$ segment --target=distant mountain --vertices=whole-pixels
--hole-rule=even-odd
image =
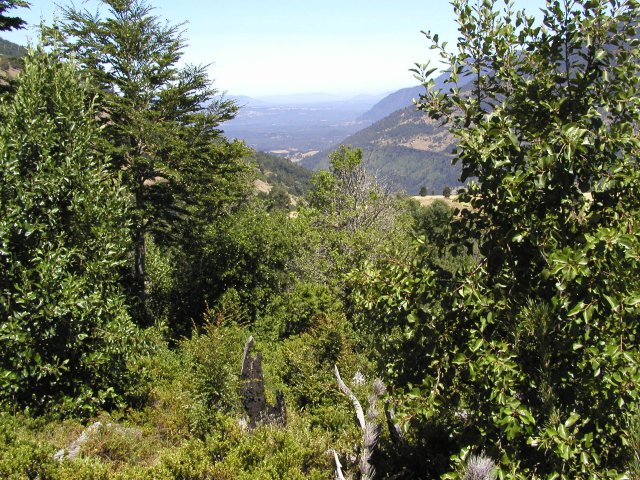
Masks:
[[[460,168],[451,164],[454,139],[447,129],[442,127],[435,121],[430,119],[422,112],[417,112],[413,105],[397,111],[366,128],[348,137],[340,143],[362,148],[364,152],[364,160],[366,168],[375,173],[397,190],[403,190],[410,194],[417,194],[421,187],[425,186],[430,193],[441,193],[445,186],[459,186]],[[301,165],[314,170],[328,167],[328,154],[334,147],[302,160]]]
[[[425,90],[423,86],[417,86],[402,89],[390,94],[378,102],[369,110],[359,117],[359,120],[372,122],[376,122],[399,110],[407,107],[413,104],[413,99],[417,99]]]
[[[426,93],[423,85],[410,87],[399,90],[388,95],[375,104],[371,109],[360,116],[358,120],[366,122],[376,122],[397,111],[412,105],[414,99],[418,99],[420,95]],[[448,73],[444,73],[434,79],[435,83],[434,88],[439,89],[443,87],[448,77]],[[460,86],[464,86],[467,82],[463,79],[460,79]]]

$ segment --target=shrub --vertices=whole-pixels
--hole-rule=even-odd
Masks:
[[[128,243],[126,203],[115,174],[108,170],[106,160],[97,155],[94,149],[99,133],[92,108],[87,108],[87,91],[74,64],[61,62],[55,55],[36,51],[28,55],[15,97],[0,107],[0,228],[0,366],[0,401],[41,410],[56,406],[68,413],[87,414],[99,407],[119,405],[138,380],[127,367],[136,354],[138,331],[129,318],[119,286],[121,269],[125,263]]]

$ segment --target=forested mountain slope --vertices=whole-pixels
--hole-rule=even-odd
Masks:
[[[416,111],[413,105],[397,111],[368,127],[345,139],[342,144],[363,148],[366,167],[390,184],[394,189],[403,190],[410,194],[416,194],[423,185],[428,191],[440,193],[445,186],[459,185],[459,168],[451,164],[454,139],[451,134],[436,121],[429,119],[424,113]],[[325,151],[303,160],[302,165],[313,170],[328,168],[328,152]]]
[[[19,61],[18,59],[26,54],[27,50],[23,47],[0,37],[0,74],[12,70],[19,68]]]
[[[309,192],[311,186],[310,181],[312,173],[307,169],[300,166],[288,160],[263,152],[256,152],[252,158],[256,163],[259,173],[260,179],[266,182],[270,185],[279,185],[283,188],[290,194],[296,196],[300,196]]]

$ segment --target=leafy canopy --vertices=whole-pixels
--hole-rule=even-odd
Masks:
[[[27,56],[16,94],[10,101],[0,105],[0,114],[4,120],[0,127],[0,352],[0,401],[41,410],[54,405],[76,413],[117,404],[136,379],[127,372],[127,364],[134,351],[136,330],[126,312],[123,295],[119,288],[120,270],[125,263],[128,244],[127,201],[116,176],[106,160],[95,148],[99,133],[92,106],[87,107],[88,90],[74,64],[61,61],[57,55],[34,51]]]
[[[66,52],[80,63],[91,80],[100,105],[104,136],[103,148],[110,155],[115,166],[123,172],[124,184],[134,199],[132,215],[133,219],[134,252],[132,270],[132,289],[138,308],[138,320],[146,319],[146,235],[151,234],[159,245],[190,249],[196,242],[199,228],[226,212],[248,193],[247,166],[242,159],[249,151],[239,142],[229,143],[221,134],[218,124],[233,117],[237,109],[233,102],[219,97],[207,74],[207,66],[179,66],[186,43],[181,32],[182,25],[171,25],[153,14],[153,8],[144,0],[105,0],[100,3],[107,13],[89,11],[70,6],[63,8],[61,22],[48,30],[50,35],[63,43]],[[185,252],[198,257],[198,252]]]
[[[388,360],[396,384],[408,393],[403,399],[416,429],[425,428],[433,435],[425,462],[432,473],[458,479],[452,471],[470,450],[484,451],[498,461],[502,478],[618,478],[626,469],[629,456],[625,431],[629,416],[637,410],[640,377],[638,343],[638,305],[640,301],[640,261],[638,139],[640,71],[637,31],[640,8],[636,1],[548,1],[539,26],[533,17],[514,10],[512,1],[453,1],[460,33],[455,53],[449,53],[436,35],[426,34],[447,65],[450,82],[441,91],[430,91],[420,99],[419,107],[447,124],[457,138],[456,161],[462,165],[463,180],[476,179],[461,199],[471,205],[453,225],[461,240],[480,250],[480,261],[452,279],[445,277],[429,257],[411,264],[393,264],[389,272],[371,267],[360,276],[365,286],[359,301],[382,318],[389,339],[405,339],[406,350]],[[408,355],[421,356],[416,368],[409,368],[400,359]],[[431,87],[429,65],[419,65],[416,71]],[[463,88],[465,77],[473,78],[472,86]]]

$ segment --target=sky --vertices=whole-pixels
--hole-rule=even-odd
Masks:
[[[416,64],[430,60],[437,67],[437,57],[420,31],[432,31],[453,45],[457,36],[453,10],[448,0],[209,0],[150,0],[158,17],[167,19],[171,24],[186,22],[184,35],[188,42],[183,58],[186,63],[210,64],[210,76],[218,89],[232,95],[244,95],[256,97],[305,93],[325,93],[348,96],[360,94],[382,94],[419,83],[408,70]],[[50,22],[60,11],[56,4],[68,5],[68,1],[30,0],[31,9],[12,9],[11,14],[19,15],[31,25],[26,31],[2,32],[2,37],[24,45],[38,38],[34,25]],[[534,14],[545,4],[544,0],[516,0],[516,6]],[[98,2],[94,0],[76,0],[76,6],[95,11]]]

